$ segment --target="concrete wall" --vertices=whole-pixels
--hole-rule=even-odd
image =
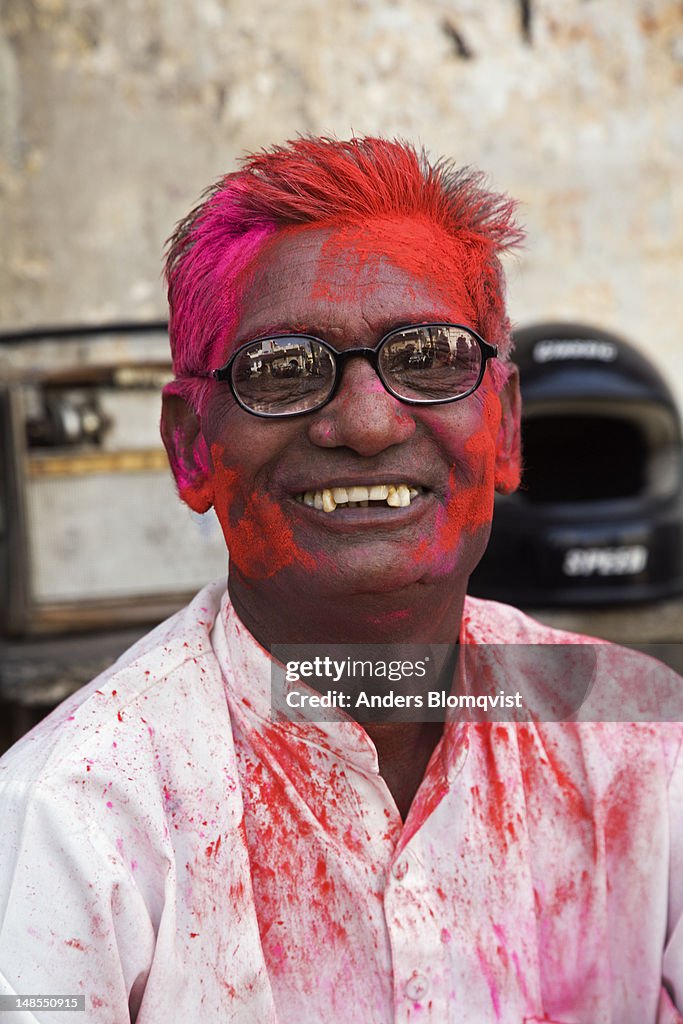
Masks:
[[[233,166],[239,153],[304,132],[399,134],[487,170],[496,185],[524,201],[522,216],[529,228],[528,249],[509,266],[511,313],[518,323],[552,317],[581,319],[628,334],[663,365],[683,402],[683,174],[683,4],[668,0],[283,0],[4,0],[0,46],[1,211],[0,327],[152,317],[165,314],[159,274],[163,240],[207,184]]]

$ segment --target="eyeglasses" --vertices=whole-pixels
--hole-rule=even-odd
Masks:
[[[477,389],[483,377],[487,360],[497,355],[497,347],[488,343],[469,327],[445,323],[428,323],[397,328],[384,335],[374,348],[360,347],[338,351],[325,341],[305,334],[278,334],[249,341],[235,351],[225,366],[213,371],[211,376],[218,381],[228,381],[236,401],[246,411],[260,417],[282,417],[300,415],[318,410],[334,397],[340,382],[344,365],[349,358],[364,357],[370,362],[386,390],[400,401],[414,405],[438,405],[456,401],[467,397]]]

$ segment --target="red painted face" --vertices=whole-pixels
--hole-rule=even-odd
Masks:
[[[272,579],[296,592],[330,597],[391,591],[414,584],[468,576],[485,549],[491,520],[500,441],[501,403],[487,376],[476,394],[450,405],[422,408],[405,405],[388,394],[367,361],[359,357],[347,364],[336,398],[319,411],[287,420],[264,420],[237,407],[227,384],[214,384],[202,414],[202,431],[213,458],[212,500],[227,539],[232,565],[246,581]],[[279,233],[264,249],[244,293],[237,331],[231,349],[255,337],[288,330],[314,334],[340,349],[373,345],[393,327],[430,320],[474,325],[472,305],[458,274],[458,255],[441,231],[428,222],[402,220],[331,231],[303,227]],[[418,492],[407,507],[339,505],[333,512],[316,509],[299,500],[306,494],[356,486],[403,486]],[[212,366],[222,365],[230,352],[214,352]]]

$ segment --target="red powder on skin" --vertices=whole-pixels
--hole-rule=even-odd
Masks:
[[[397,621],[409,619],[412,614],[412,609],[394,609],[375,616],[368,616],[367,621],[373,625],[380,627]]]
[[[212,483],[214,507],[223,530],[232,561],[245,578],[257,580],[270,578],[283,569],[295,564],[312,571],[316,569],[316,560],[307,552],[301,550],[295,543],[292,529],[279,504],[266,494],[257,492],[246,494],[242,492],[239,470],[223,464],[224,447],[216,443],[211,448],[214,469]]]
[[[471,281],[479,279],[492,253],[465,234],[456,240],[427,216],[380,217],[358,224],[335,225],[323,242],[320,253],[320,268],[334,266],[335,274],[323,273],[312,295],[343,306],[349,287],[367,286],[361,276],[370,274],[369,287],[382,287],[381,263],[387,262],[419,280],[428,279],[435,305],[453,311],[453,319],[478,326]],[[298,547],[281,505],[265,493],[242,493],[238,469],[223,464],[224,448],[215,443],[210,450],[214,469],[208,471],[205,484],[199,489],[181,479],[182,467],[174,466],[181,495],[196,511],[203,511],[213,502],[222,525],[233,563],[246,579],[264,580],[295,564],[308,571],[320,570],[316,558]],[[411,554],[417,563],[430,551],[454,557],[463,529],[470,533],[489,526],[492,510],[492,474],[486,471],[479,482],[464,487],[451,470],[448,505],[438,513],[436,537],[425,538]],[[494,453],[500,414],[500,401],[495,393],[486,394],[481,428],[464,442],[465,457],[488,470],[495,465]],[[270,246],[310,228],[297,226],[279,231],[274,240],[265,240],[258,257],[265,258]],[[414,420],[399,407],[395,412],[414,428]],[[205,451],[201,464],[212,461]],[[410,300],[411,284],[406,283],[406,294]]]
[[[434,299],[457,307],[464,322],[477,325],[476,311],[465,281],[482,273],[483,261],[467,241],[455,240],[426,215],[381,217],[358,224],[336,226],[321,247],[321,261],[330,261],[340,272],[334,276],[328,274],[312,295],[334,303],[342,301],[350,280],[357,286],[361,277],[375,270],[385,260],[419,280],[427,279],[439,289]]]
[[[439,510],[434,536],[419,542],[412,555],[417,563],[431,550],[435,550],[442,555],[457,554],[463,532],[471,535],[482,529],[489,529],[493,511],[493,495],[494,487],[492,477],[495,461],[495,446],[501,406],[498,394],[487,392],[484,401],[484,413],[482,427],[463,442],[464,456],[470,464],[477,464],[485,471],[479,480],[473,483],[463,484],[455,467],[451,468],[449,475],[449,496],[446,506]]]

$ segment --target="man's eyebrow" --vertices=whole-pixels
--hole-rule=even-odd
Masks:
[[[289,320],[287,321],[276,321],[265,325],[255,330],[249,331],[242,337],[238,334],[235,339],[234,344],[238,346],[253,341],[275,335],[290,334],[308,334],[315,335],[317,331],[308,324],[304,322],[294,322]]]
[[[267,324],[255,331],[251,331],[242,336],[237,336],[232,344],[236,347],[275,335],[303,334],[320,338],[325,341],[328,335],[336,335],[345,330],[344,325],[327,324],[324,329],[316,325],[314,321],[276,321]],[[375,325],[375,332],[378,340],[392,330],[425,323],[456,323],[452,316],[442,312],[427,312],[423,311],[419,314],[396,315],[392,314],[379,318]]]

